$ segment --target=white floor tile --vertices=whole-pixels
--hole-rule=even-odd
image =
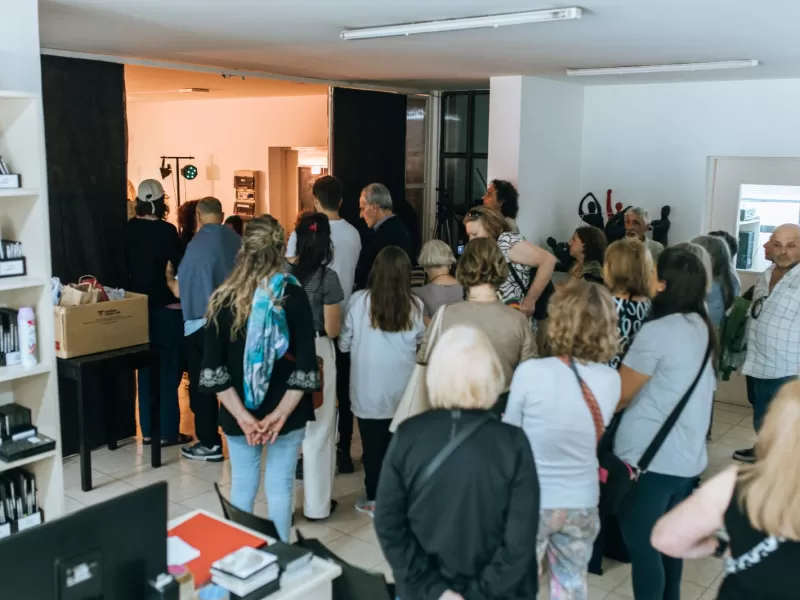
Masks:
[[[183,500],[181,504],[193,510],[202,509],[219,516],[224,516],[219,498],[216,491],[211,491]]]
[[[719,578],[724,569],[724,565],[722,560],[712,557],[703,559],[684,561],[683,572],[683,580],[706,588],[711,586],[714,581]]]
[[[388,562],[383,562],[368,570],[374,573],[378,573],[383,574],[388,583],[394,583],[394,577],[392,569]]]
[[[79,510],[85,508],[85,504],[74,499],[66,495],[64,499],[65,501],[64,507],[65,509],[65,514],[70,514]]]
[[[352,565],[369,570],[386,561],[380,549],[380,548],[351,536],[346,535],[327,544],[327,547],[338,556]]]
[[[625,564],[605,558],[603,565],[605,573],[601,576],[590,574],[588,575],[589,585],[601,589],[608,591],[613,591],[624,581],[630,577],[631,572],[631,568],[630,564]]]
[[[304,537],[317,539],[321,542],[326,544],[344,536],[345,534],[328,526],[323,522],[310,522],[303,520],[298,520],[295,527],[301,532]]]
[[[112,452],[108,452],[98,455],[93,452],[91,462],[92,468],[105,474],[113,476],[117,473],[128,471],[139,465],[144,464],[146,458],[140,455],[120,449]]]
[[[168,479],[168,497],[170,501],[181,503],[182,501],[213,490],[213,484],[205,480],[186,473],[178,473]]]
[[[168,520],[172,520],[190,512],[193,510],[181,504],[169,502],[168,505],[168,515],[167,513]]]
[[[377,536],[374,525],[374,522],[370,522],[365,526],[354,531],[350,535],[356,538],[376,546],[381,546]]]
[[[90,492],[82,492],[79,485],[66,491],[66,495],[86,505],[93,505],[135,490],[136,488],[124,482],[109,478],[108,479],[98,483]]]

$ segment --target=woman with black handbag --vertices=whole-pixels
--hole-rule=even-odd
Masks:
[[[642,327],[624,358],[620,371],[622,386],[620,409],[626,409],[613,441],[614,456],[641,473],[626,502],[620,504],[619,518],[623,536],[631,556],[634,597],[638,600],[679,600],[683,561],[659,553],[650,543],[650,535],[656,521],[691,494],[699,476],[707,466],[706,437],[709,425],[716,379],[711,355],[716,343],[705,305],[708,276],[702,261],[685,249],[670,248],[664,251],[659,260],[650,320]]]

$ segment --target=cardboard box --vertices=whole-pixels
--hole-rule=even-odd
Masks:
[[[127,292],[124,300],[66,307],[54,306],[54,316],[56,355],[60,358],[71,358],[149,343],[148,296]]]

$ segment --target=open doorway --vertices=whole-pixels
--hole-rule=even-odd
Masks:
[[[238,214],[245,219],[270,212],[290,231],[300,206],[301,188],[314,171],[328,168],[328,109],[329,87],[325,85],[258,78],[247,78],[196,71],[125,65],[128,133],[128,176],[134,186],[146,178],[161,180],[167,194],[171,221],[176,222],[177,204],[211,195],[221,200],[226,215]],[[291,164],[296,173],[286,175],[287,164]],[[269,182],[274,178],[280,182],[280,191]],[[282,162],[275,162],[275,151],[282,156]],[[162,156],[187,158],[162,160]],[[281,170],[271,174],[270,168]]]

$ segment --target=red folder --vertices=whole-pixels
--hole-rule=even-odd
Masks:
[[[200,588],[211,580],[210,568],[212,563],[243,547],[261,548],[268,545],[265,539],[245,532],[238,528],[224,521],[202,514],[197,514],[169,531],[168,536],[177,536],[200,552],[200,556],[185,565],[193,575],[196,587]]]

